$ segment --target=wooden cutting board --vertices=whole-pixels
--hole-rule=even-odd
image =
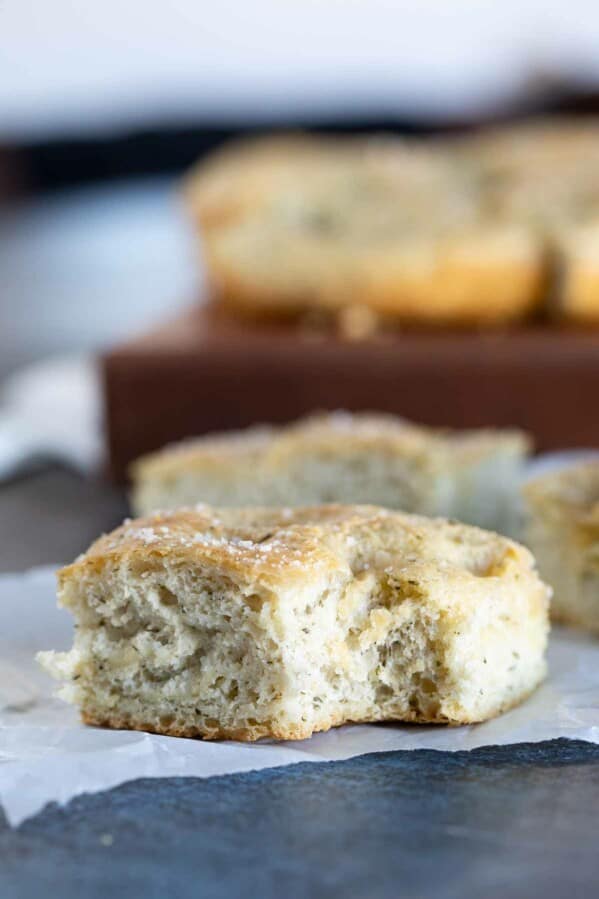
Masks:
[[[194,307],[152,331],[114,349],[103,358],[106,415],[112,476],[124,481],[128,464],[137,456],[180,438],[211,431],[242,427],[258,422],[285,422],[316,409],[379,410],[396,413],[429,425],[461,427],[520,426],[532,432],[538,449],[599,446],[599,332],[568,331],[541,327],[490,333],[410,332],[382,335],[351,342],[331,334],[310,332],[290,324],[251,324],[234,320],[208,307]]]

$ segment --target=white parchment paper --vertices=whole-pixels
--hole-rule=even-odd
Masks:
[[[15,826],[53,801],[64,803],[79,793],[103,790],[137,777],[208,776],[308,761],[343,759],[369,752],[422,748],[445,750],[471,749],[482,745],[503,744],[566,737],[599,743],[599,641],[566,630],[554,630],[549,651],[550,675],[546,683],[522,706],[494,720],[481,725],[458,728],[406,726],[346,726],[301,742],[252,744],[212,743],[129,732],[86,728],[79,724],[76,711],[52,696],[53,684],[34,662],[34,653],[43,648],[68,648],[73,632],[69,615],[55,607],[54,569],[45,568],[18,575],[0,575],[0,799],[9,822]]]

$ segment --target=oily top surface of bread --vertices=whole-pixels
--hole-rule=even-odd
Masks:
[[[560,471],[550,473],[537,477],[524,486],[523,491],[526,498],[535,509],[548,516],[565,514],[572,520],[584,526],[588,525],[595,533],[599,528],[599,458],[578,463]]]
[[[252,464],[258,461],[270,469],[283,468],[290,459],[312,452],[342,457],[349,453],[374,451],[406,457],[430,471],[447,464],[448,454],[456,464],[474,463],[497,447],[523,453],[529,449],[530,441],[524,433],[516,430],[487,430],[455,431],[418,426],[392,415],[377,413],[359,413],[335,412],[314,415],[282,427],[258,426],[242,431],[208,435],[184,441],[143,457],[133,464],[132,473],[135,478],[167,477],[186,470],[227,467],[238,462]]]
[[[454,601],[467,601],[460,588],[481,588],[481,578],[488,579],[487,589],[492,591],[492,583],[534,569],[534,559],[527,549],[497,534],[440,519],[430,519],[369,506],[330,505],[279,510],[263,508],[221,509],[200,506],[125,522],[120,528],[96,541],[85,554],[59,573],[59,585],[84,574],[98,572],[106,565],[135,565],[138,569],[168,562],[169,566],[196,564],[233,582],[259,581],[260,585],[278,590],[272,597],[293,596],[293,584],[317,581],[328,572],[346,571],[353,576],[369,576],[368,572],[414,578],[414,590],[438,586]]]

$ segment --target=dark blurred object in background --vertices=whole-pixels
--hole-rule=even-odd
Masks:
[[[15,149],[9,149],[0,147],[0,204],[19,195],[23,186],[23,175],[25,170],[30,170],[30,165],[26,160],[26,150],[20,152]],[[29,177],[31,180],[31,173]]]
[[[200,158],[226,141],[249,135],[265,134],[272,130],[305,130],[318,133],[356,134],[374,132],[410,135],[430,135],[464,131],[494,123],[551,114],[599,115],[599,94],[591,91],[576,91],[547,80],[526,102],[519,102],[501,113],[461,119],[455,118],[449,123],[407,117],[384,118],[376,116],[354,120],[346,114],[321,122],[300,119],[254,122],[243,125],[233,119],[228,125],[193,122],[186,126],[165,125],[144,129],[80,137],[56,138],[23,143],[0,155],[0,197],[4,181],[5,190],[12,185],[13,194],[19,184],[32,193],[110,179],[163,174],[179,174]]]

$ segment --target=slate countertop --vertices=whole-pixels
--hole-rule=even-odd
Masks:
[[[0,828],[0,896],[18,899],[39,899],[40,892],[65,899],[125,896],[134,899],[252,897],[298,899],[302,897],[355,897],[361,899],[434,896],[440,899],[535,897],[573,898],[595,896],[599,885],[596,815],[599,799],[599,746],[576,742],[556,741],[454,753],[426,751],[374,754],[342,762],[307,764],[218,778],[137,780],[105,793],[79,797],[64,810],[52,806],[14,831]]]
[[[39,899],[40,895],[70,899],[227,897],[365,899],[410,897],[509,899],[586,899],[599,893],[599,838],[596,820],[599,806],[599,746],[562,740],[454,753],[427,751],[374,754],[342,762],[307,764],[218,778],[138,780],[104,793],[79,797],[65,808],[51,807],[12,831],[0,815],[0,899]],[[98,482],[85,481],[64,470],[52,469],[0,486],[0,570],[14,570],[53,561],[66,561],[81,551],[98,532],[112,528],[125,513],[124,496]]]

